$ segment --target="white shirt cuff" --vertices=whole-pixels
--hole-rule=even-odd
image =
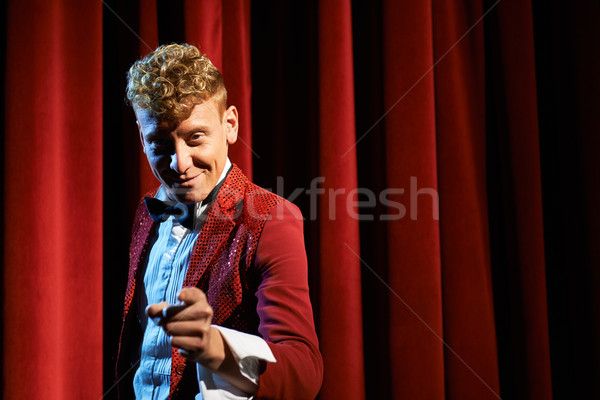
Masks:
[[[266,342],[261,337],[249,334],[215,325],[211,325],[219,330],[223,338],[227,343],[238,366],[242,375],[258,386],[261,362],[276,362],[274,355]],[[197,400],[240,400],[253,399],[253,395],[245,393],[219,376],[211,373],[197,363],[198,381],[200,392],[196,397]]]
[[[260,372],[260,361],[276,363],[276,360],[270,348],[264,339],[258,336],[219,326],[212,325],[219,330],[223,338],[227,343],[237,363],[242,375],[257,385]]]

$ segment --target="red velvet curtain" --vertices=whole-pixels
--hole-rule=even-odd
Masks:
[[[103,195],[102,84],[102,7],[100,3],[65,0],[55,2],[37,1],[9,2],[6,11],[6,27],[4,104],[3,249],[3,398],[87,398],[102,395],[102,330]]]
[[[2,8],[4,77],[2,199],[3,211],[3,398],[108,398],[114,395],[112,371],[127,271],[128,238],[133,212],[141,194],[156,185],[142,153],[132,112],[123,102],[126,70],[133,61],[163,43],[189,41],[204,50],[225,75],[230,101],[240,112],[241,135],[229,155],[257,183],[297,203],[304,213],[312,299],[326,373],[319,399],[528,399],[595,398],[600,396],[600,298],[598,294],[600,167],[595,158],[600,146],[598,55],[600,6],[596,3],[567,5],[550,2],[433,0],[424,2],[326,0],[301,2],[253,2],[241,0],[98,2],[12,0]]]
[[[323,178],[324,194],[319,200],[319,240],[323,250],[320,254],[320,285],[322,289],[320,295],[320,338],[325,369],[327,373],[321,393],[323,398],[364,398],[362,319],[361,298],[356,294],[361,293],[359,253],[360,249],[358,220],[350,215],[346,206],[348,193],[357,187],[356,154],[344,154],[355,145],[355,121],[350,116],[355,114],[354,103],[352,29],[352,17],[350,3],[345,0],[328,0],[319,2],[318,15],[319,66],[318,70],[319,84],[318,91],[319,132],[323,132],[319,137],[319,176]],[[345,376],[344,380],[336,379],[336,376]]]

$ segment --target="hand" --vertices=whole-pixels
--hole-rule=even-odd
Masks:
[[[149,305],[146,309],[146,314],[165,330],[167,335],[171,337],[171,345],[178,348],[180,354],[191,361],[200,363],[210,370],[215,371],[219,369],[226,357],[224,343],[220,332],[215,328],[211,326],[213,311],[207,301],[206,296],[200,289],[194,287],[182,289],[178,296],[179,303],[172,305],[165,302]]]

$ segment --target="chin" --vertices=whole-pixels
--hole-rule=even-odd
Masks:
[[[189,191],[184,191],[179,188],[177,189],[173,189],[173,187],[170,191],[169,197],[181,203],[193,203],[201,201],[199,200],[198,200],[196,195],[193,192]]]
[[[172,198],[182,203],[196,203],[201,201],[205,199],[208,195],[212,189],[208,190],[204,188],[192,187],[183,188],[181,187],[170,188],[170,190]]]
[[[199,197],[192,194],[187,194],[189,195],[178,196],[177,198],[179,202],[184,203],[190,204],[191,203],[196,203],[202,201],[202,199],[198,198]]]

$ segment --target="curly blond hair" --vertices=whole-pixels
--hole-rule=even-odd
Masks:
[[[201,53],[195,46],[187,44],[172,44],[160,46],[155,50],[133,64],[127,74],[127,100],[131,105],[150,111],[156,115],[175,120],[182,120],[188,117],[194,105],[210,99],[215,100],[221,114],[225,111],[227,103],[227,93],[221,73],[212,63],[205,54]]]

